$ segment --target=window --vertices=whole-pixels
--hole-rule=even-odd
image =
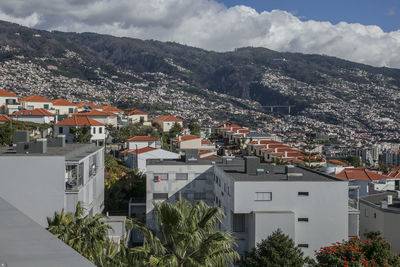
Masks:
[[[215,177],[216,184],[218,184],[219,178],[220,177],[216,176]]]
[[[74,109],[73,108],[69,108],[68,111],[68,113],[72,114],[73,112],[74,114]]]
[[[188,174],[186,173],[176,173],[176,180],[188,180]]]
[[[298,192],[298,196],[309,196],[309,192]]]
[[[102,134],[102,127],[99,127],[99,134]]]
[[[256,192],[256,201],[271,201],[272,199],[272,192]]]
[[[140,123],[143,123],[144,121],[144,116],[140,116]]]
[[[44,109],[49,109],[49,105],[48,104],[44,104]]]
[[[244,232],[245,230],[245,214],[233,214],[233,232]]]
[[[298,247],[301,248],[307,248],[310,246],[307,244],[298,244]]]
[[[307,218],[298,218],[298,222],[307,222],[310,220]]]
[[[168,180],[168,174],[166,173],[155,173],[154,176],[154,181]]]
[[[93,134],[96,134],[96,127],[93,127]]]
[[[206,193],[204,192],[195,192],[194,195],[194,200],[206,200]]]
[[[59,134],[62,134],[63,132],[63,127],[61,127],[63,126],[59,127]]]
[[[156,200],[164,200],[168,199],[168,193],[153,193],[153,199]]]

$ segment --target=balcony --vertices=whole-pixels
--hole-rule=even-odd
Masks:
[[[77,190],[82,186],[83,182],[83,164],[79,164],[74,165],[66,165],[65,182],[65,190],[71,191],[76,190]]]

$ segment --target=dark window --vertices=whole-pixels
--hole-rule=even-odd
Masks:
[[[69,114],[74,113],[74,109],[73,108],[69,108],[69,113],[71,113]]]
[[[188,174],[186,173],[176,173],[176,180],[188,180]]]
[[[59,133],[62,134],[63,132],[63,127],[59,127]]]
[[[96,134],[96,127],[93,127],[93,134]]]
[[[395,190],[400,190],[400,181],[399,180],[395,180]]]
[[[298,247],[303,248],[307,248],[310,246],[307,244],[298,244]]]
[[[102,134],[102,127],[99,127],[99,134]]]
[[[168,199],[168,193],[153,193],[153,199],[156,200],[163,200]]]
[[[44,104],[44,109],[49,109],[49,105],[48,104]]]
[[[375,212],[374,214],[374,218],[378,217],[377,216]]]
[[[142,115],[140,118],[140,122],[143,123],[144,121],[144,117]]]
[[[233,232],[244,232],[245,230],[245,214],[233,214]]]
[[[307,218],[298,218],[298,222],[307,222],[310,220]]]
[[[309,192],[298,192],[298,196],[309,196]]]

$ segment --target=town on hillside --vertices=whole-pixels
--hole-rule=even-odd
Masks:
[[[400,251],[400,237],[397,232],[400,219],[400,144],[377,140],[371,143],[343,140],[336,134],[332,135],[309,131],[296,138],[279,129],[266,132],[264,128],[244,126],[233,117],[222,121],[198,120],[177,114],[155,114],[141,110],[136,106],[120,107],[94,101],[65,99],[51,99],[38,94],[20,96],[13,92],[0,89],[0,210],[28,221],[31,230],[46,239],[45,228],[76,250],[68,252],[73,261],[80,262],[80,253],[89,261],[73,266],[90,266],[90,261],[99,266],[117,266],[110,255],[103,259],[95,255],[87,240],[75,243],[62,234],[67,220],[94,225],[102,231],[106,239],[95,244],[122,252],[128,249],[137,255],[126,262],[140,261],[143,267],[152,253],[162,253],[149,249],[148,244],[165,244],[151,233],[158,233],[162,236],[174,229],[159,230],[167,224],[160,224],[160,217],[173,209],[175,215],[164,219],[176,220],[206,210],[217,217],[202,234],[217,231],[230,236],[220,236],[224,241],[230,256],[223,255],[233,266],[253,257],[252,251],[270,237],[281,233],[291,240],[296,251],[311,261],[323,263],[325,254],[337,242],[364,242],[371,239],[371,233],[380,233],[371,240],[378,240],[379,235],[392,245],[390,253],[398,255]],[[43,241],[49,248],[54,247],[55,253],[63,253],[59,244]],[[189,220],[178,225],[191,230]],[[188,207],[196,207],[192,213],[188,212]],[[0,238],[3,223],[0,218]],[[110,265],[100,265],[105,260]]]

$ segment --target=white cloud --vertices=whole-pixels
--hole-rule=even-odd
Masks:
[[[325,54],[363,63],[379,66],[387,66],[400,68],[400,30],[387,33],[377,26],[367,26],[359,24],[351,24],[344,22],[334,25],[328,22],[322,22],[310,20],[302,21],[291,13],[279,10],[260,13],[247,6],[236,6],[229,8],[212,0],[52,0],[27,0],[23,1],[7,0],[2,0],[0,4],[0,19],[11,21],[32,27],[80,32],[87,31],[146,39],[156,39],[164,41],[174,41],[198,47],[219,51],[226,51],[245,46],[259,46],[281,51]]]

